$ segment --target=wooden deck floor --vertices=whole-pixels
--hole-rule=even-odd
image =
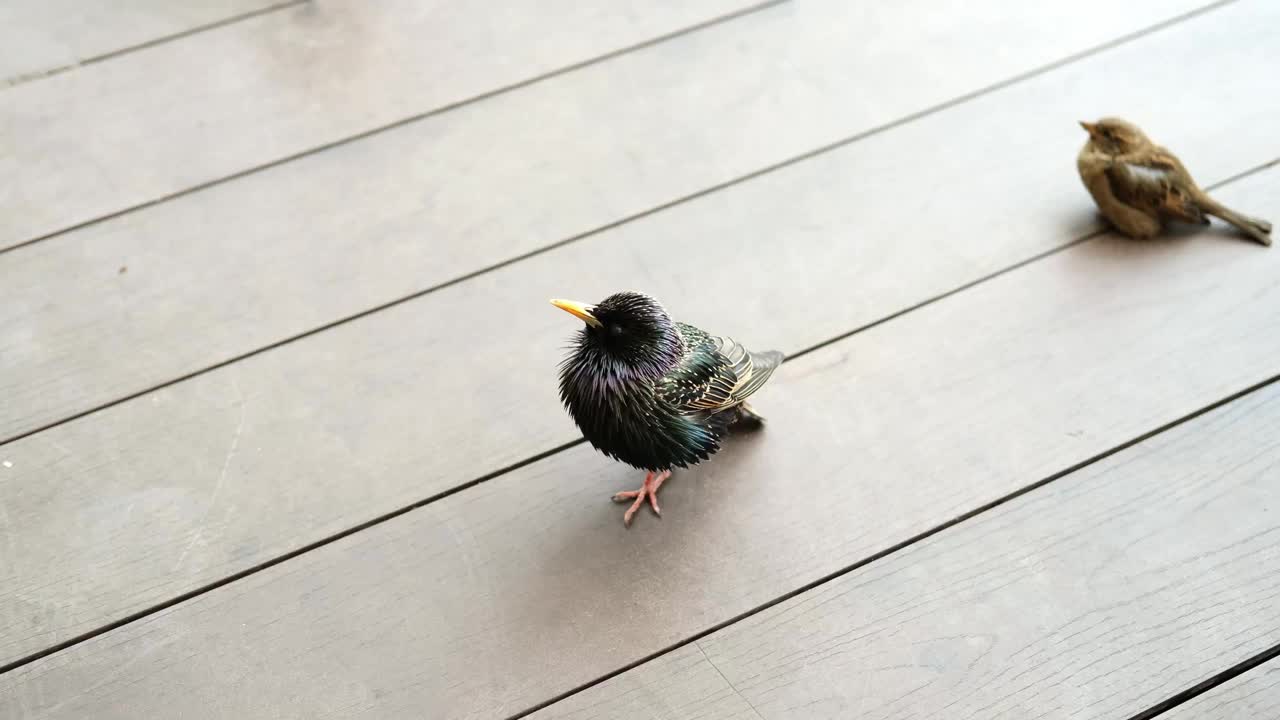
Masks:
[[[0,15],[0,369],[0,718],[538,718],[854,718],[1268,720],[1280,714],[1280,495],[1280,255],[1214,226],[1139,244],[1106,234],[1074,172],[1083,119],[1119,113],[1142,123],[1228,205],[1280,219],[1280,4],[1269,0],[850,1],[636,0],[458,3],[411,0],[223,0],[203,3],[12,0]],[[642,513],[629,531],[608,496],[640,477],[588,448],[558,403],[554,368],[574,327],[546,297],[598,298],[625,287],[654,293],[680,318],[790,356],[755,402],[770,424],[664,486],[664,517]]]

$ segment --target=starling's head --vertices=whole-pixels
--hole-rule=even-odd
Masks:
[[[1092,142],[1103,152],[1116,155],[1128,153],[1150,144],[1150,140],[1138,127],[1122,119],[1113,117],[1101,118],[1096,123],[1080,122],[1081,126],[1089,133]]]
[[[678,361],[683,349],[680,335],[666,310],[653,298],[638,292],[625,291],[616,293],[593,305],[558,299],[550,301],[553,305],[581,319],[585,324],[579,339],[579,353],[586,353],[609,365],[631,370],[646,376],[656,377],[667,371]]]

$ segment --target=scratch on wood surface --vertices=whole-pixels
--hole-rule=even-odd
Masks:
[[[239,385],[238,375],[233,375],[231,379],[239,410],[239,416],[236,427],[222,464],[219,475],[205,510],[197,524],[197,530],[184,548],[173,567],[174,571],[181,567],[185,559],[196,543],[202,540],[208,518],[216,504],[225,482],[230,463],[236,452],[243,430],[246,416],[245,407],[245,399]]]
[[[696,641],[693,644],[699,651],[707,662],[720,676],[734,693],[745,703],[750,707],[752,711],[759,720],[765,720],[759,712],[754,706],[734,685],[715,664],[709,657],[701,646],[700,642]]]

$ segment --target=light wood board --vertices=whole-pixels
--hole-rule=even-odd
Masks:
[[[1081,141],[1079,129],[1037,123],[1064,88],[1099,86],[1084,80],[1094,74],[1154,81],[1165,73],[1162,42],[1182,40],[1174,35],[1114,58],[1137,75],[1116,75],[1110,64],[1085,67],[1023,87],[853,145],[842,151],[531,260],[4,447],[15,574],[22,582],[0,586],[0,617],[21,618],[0,638],[1,658],[14,660],[577,438],[555,395],[554,368],[574,324],[543,301],[558,294],[594,298],[628,285],[654,291],[683,318],[751,343],[796,352],[1077,237],[1093,225],[1092,210],[1074,175],[1058,169]],[[1210,131],[1177,121],[1165,130],[1180,137],[1208,180],[1239,171],[1274,138],[1251,125],[1231,123]],[[963,143],[908,165],[904,160],[954,128],[980,128]],[[923,173],[948,190],[922,198],[911,193]],[[1007,134],[993,147],[982,121],[1000,117]],[[1107,106],[1114,96],[1070,95],[1088,109]],[[1206,50],[1203,66],[1211,75],[1228,66]],[[973,214],[983,204],[1002,219],[983,225]],[[1012,147],[1026,162],[995,161]],[[966,226],[982,232],[982,242],[966,239]],[[984,167],[983,184],[972,183],[973,167]],[[134,351],[133,362],[144,363],[149,354]]]
[[[163,710],[196,718],[249,716],[266,708],[286,717],[502,717],[574,688],[987,503],[1280,373],[1280,254],[1223,234],[1205,233],[1143,244],[1109,239],[1088,242],[786,364],[755,403],[772,421],[765,433],[733,443],[712,462],[679,475],[664,488],[666,512],[660,522],[647,514],[628,532],[607,494],[638,481],[637,474],[580,446],[370,528],[0,676],[0,699],[42,717],[139,717]],[[421,469],[432,462],[404,439],[393,454],[371,446],[313,444],[310,451],[331,457],[346,452],[380,466],[345,473],[351,483],[376,483],[387,465]],[[255,452],[256,438],[243,434],[222,491],[233,497],[258,498],[237,488],[250,468],[268,478],[306,475],[280,457],[282,446]],[[1225,202],[1280,213],[1280,170],[1236,182],[1219,193]],[[226,432],[208,440],[226,452],[270,405],[248,394],[222,415]],[[398,432],[407,415],[370,425],[360,442]],[[375,383],[365,406],[385,405],[396,389]],[[134,551],[116,564],[161,561]],[[334,425],[354,422],[335,414]]]
[[[608,9],[560,0],[556,6],[511,2],[505,12],[491,6],[336,0],[281,11],[0,94],[0,120],[18,142],[0,146],[0,168],[24,179],[0,194],[0,248],[43,236],[325,146],[585,59],[650,39],[747,6],[740,0],[646,3],[631,0]],[[422,183],[395,183],[344,167],[336,193],[348,204],[352,193],[408,193],[418,214],[464,211],[470,188],[466,167],[510,162],[510,142],[526,152],[540,129],[590,112],[586,129],[570,128],[577,145],[557,147],[540,176],[541,183],[574,182],[583,170],[558,171],[567,151],[582,161],[598,155],[629,160],[618,172],[640,175],[681,149],[661,133],[639,133],[640,147],[616,144],[615,139],[712,91],[719,98],[735,92],[731,124],[694,122],[721,144],[747,149],[763,140],[751,130],[769,127],[768,146],[779,156],[810,149],[809,132],[844,137],[850,114],[880,123],[1131,31],[1208,4],[1203,0],[1134,3],[1089,19],[1087,6],[1059,1],[1034,14],[1008,0],[986,0],[963,14],[934,0],[916,0],[887,8],[826,9],[837,0],[809,0],[802,8],[776,7],[725,24],[740,42],[680,45],[676,66],[658,77],[596,72],[577,79],[573,90],[543,105],[522,104],[501,121],[467,129],[484,139],[465,144],[470,166],[443,164],[440,134],[453,135],[452,150],[463,144],[453,122],[434,123],[419,130],[385,161],[417,167],[416,174],[453,181],[443,195]],[[629,98],[618,117],[600,113],[599,82],[610,86],[610,99]],[[805,66],[824,54],[840,71],[810,76]],[[736,166],[756,167],[749,156],[707,168],[728,176]],[[808,101],[787,125],[774,121],[778,111]],[[865,43],[865,28],[874,23],[887,26],[877,43]],[[289,193],[274,196],[284,212],[299,212]],[[856,85],[868,70],[883,78],[869,88]],[[679,136],[689,121],[659,126]],[[714,72],[685,77],[696,64]],[[897,68],[892,81],[880,71],[887,63]],[[788,78],[779,86],[768,82],[777,73]],[[600,206],[604,199],[587,197],[581,201]],[[335,177],[316,178],[331,189]],[[988,52],[998,36],[999,52]]]
[[[564,0],[459,3],[442,0],[326,0],[306,3],[140,51],[0,92],[0,125],[14,141],[0,145],[0,175],[23,179],[0,190],[0,248],[45,235],[514,84],[671,33],[749,6],[751,0],[614,0],[589,4]],[[345,174],[343,187],[360,186],[366,179],[359,173]]]
[[[0,438],[7,439],[601,225],[961,93],[966,87],[1032,67],[1049,45],[1059,55],[1096,40],[1094,23],[1052,29],[1035,24],[999,59],[973,60],[971,44],[926,42],[930,30],[904,18],[884,29],[894,43],[917,54],[904,74],[884,75],[875,61],[881,46],[858,41],[854,6],[843,3],[771,10],[491,101],[5,255],[0,260]],[[1280,19],[1273,3],[1253,2],[1225,8],[998,94],[843,151],[838,169],[822,163],[751,198],[769,207],[746,222],[717,225],[713,214],[743,212],[732,203],[701,211],[699,225],[665,226],[640,235],[635,244],[731,243],[763,221],[772,232],[797,235],[795,203],[811,214],[843,214],[839,237],[856,239],[857,250],[817,250],[862,278],[881,261],[881,241],[989,268],[1007,256],[960,240],[923,240],[937,227],[945,237],[973,222],[1038,251],[1086,225],[1087,201],[1070,167],[1082,135],[1074,120],[1124,107],[1185,154],[1203,182],[1218,180],[1280,150],[1273,128],[1280,108],[1267,69],[1280,61],[1264,33]],[[1204,102],[1238,108],[1211,121],[1183,112],[1181,92],[1192,81]],[[1193,51],[1204,60],[1175,78],[1156,54]],[[1109,37],[1137,28],[1140,21],[1125,12],[1104,14]],[[1007,4],[1013,23],[1039,17],[1045,7]],[[956,27],[983,19],[956,8]],[[625,269],[624,282],[645,283],[644,271]],[[656,273],[668,262],[645,260]],[[784,227],[768,217],[785,211]],[[804,257],[793,252],[789,271]]]
[[[762,718],[807,720],[857,718],[861,720],[1127,718],[1280,640],[1280,523],[1274,511],[1280,497],[1274,471],[1280,464],[1280,387],[1272,386],[834,580],[536,713],[530,720],[595,720],[642,717],[667,720],[713,717],[729,703],[748,706]],[[1272,717],[1266,712],[1248,712],[1238,691],[1185,717],[1235,719]]]
[[[83,62],[194,31],[288,3],[277,0],[202,0],[198,2],[175,2],[171,0],[5,0],[0,6],[0,91],[6,85],[37,79],[51,72],[63,70]]]

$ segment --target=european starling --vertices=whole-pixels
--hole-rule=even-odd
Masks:
[[[1104,216],[1121,232],[1131,237],[1144,239],[1157,235],[1168,220],[1207,225],[1210,214],[1230,223],[1263,245],[1270,245],[1271,223],[1246,216],[1219,204],[1198,187],[1176,155],[1153,142],[1135,125],[1118,118],[1104,118],[1095,123],[1080,122],[1090,137],[1077,159],[1080,176]]]
[[[721,441],[731,429],[759,427],[763,419],[744,402],[763,385],[785,357],[779,352],[753,353],[730,338],[711,335],[691,325],[675,322],[655,299],[637,292],[619,292],[594,305],[556,299],[550,302],[586,323],[573,342],[571,355],[561,364],[559,388],[562,401],[588,441],[602,453],[648,472],[641,489],[614,494],[614,501],[634,500],[624,516],[626,526],[647,497],[654,514],[661,514],[655,494],[674,468],[683,468],[707,459],[719,449]]]

